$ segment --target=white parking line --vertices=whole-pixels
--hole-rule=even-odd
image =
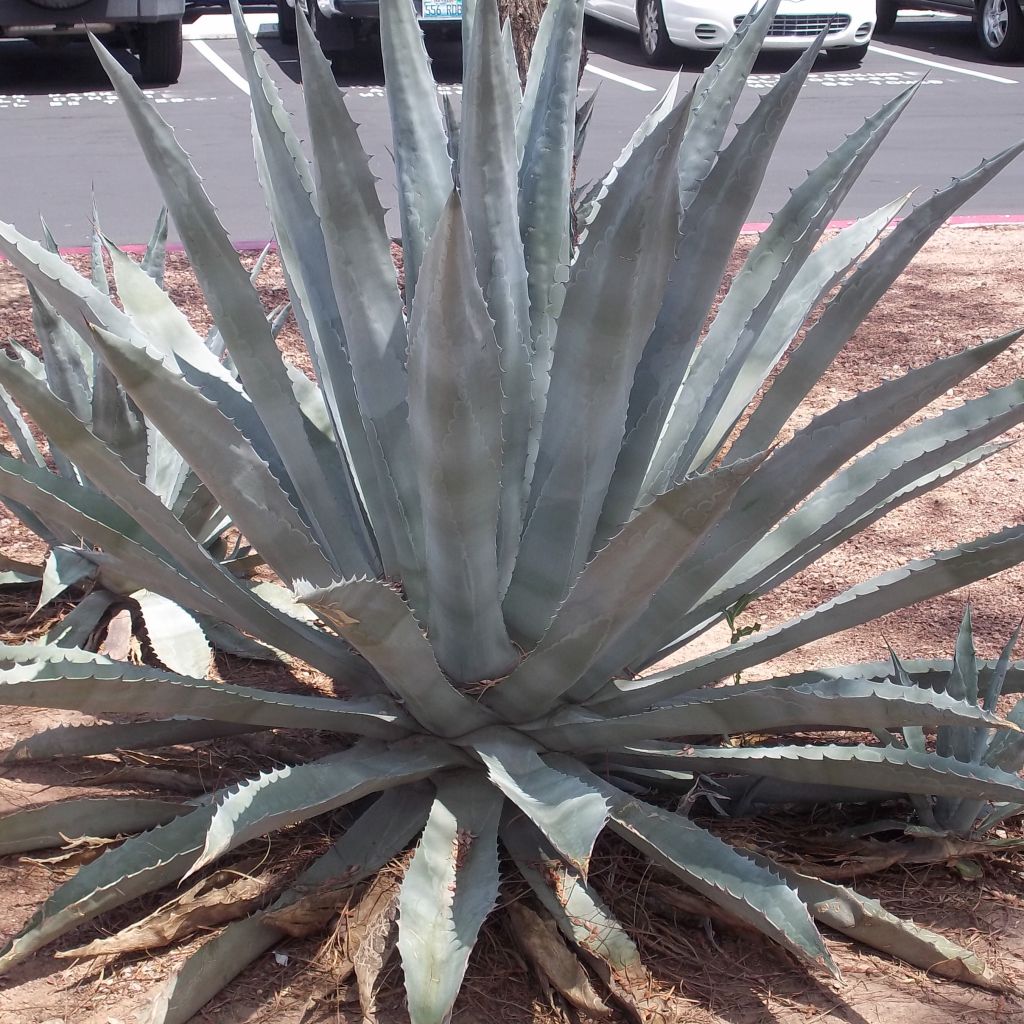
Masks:
[[[249,85],[245,78],[241,75],[217,54],[204,40],[190,40],[190,45],[216,69],[226,78],[246,95],[250,95]]]
[[[873,52],[898,59],[947,71],[953,72],[1002,84],[1019,84],[1017,81],[949,64],[937,62],[905,54],[879,46],[873,43],[868,48]]]
[[[618,83],[642,92],[653,92],[658,91],[653,87],[633,80],[588,63],[585,68],[586,71],[598,76]]]

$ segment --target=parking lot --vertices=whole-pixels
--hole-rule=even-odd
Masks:
[[[917,186],[922,196],[1024,135],[1024,66],[988,64],[977,48],[970,23],[964,19],[920,16],[901,19],[893,33],[876,40],[861,68],[838,67],[821,57],[806,87],[752,216],[767,221],[794,183],[866,115],[905,86],[923,79],[920,92],[840,211],[840,217],[856,217]],[[77,45],[49,52],[22,41],[1,41],[0,46],[0,137],[3,141],[3,169],[0,173],[0,217],[35,235],[41,213],[63,245],[81,245],[87,238],[91,192],[95,194],[106,231],[124,244],[145,240],[160,201],[119,106],[89,48]],[[184,66],[179,85],[150,91],[206,178],[208,189],[236,243],[260,242],[269,236],[269,221],[252,167],[247,98],[239,60],[226,17],[213,14],[188,27]],[[672,72],[645,66],[635,37],[612,29],[588,26],[590,61],[582,83],[583,94],[601,88],[580,174],[583,180],[607,167],[640,118],[671,79]],[[370,52],[337,73],[376,165],[385,199],[390,188],[390,131],[379,61]],[[1024,218],[1024,159],[976,196],[962,212],[972,217]],[[250,14],[290,110],[300,112],[297,53],[276,40],[274,14]],[[435,46],[435,74],[457,101],[461,91],[458,44]],[[758,63],[739,110],[744,117],[785,65],[765,59]],[[688,67],[681,73],[689,83],[700,69]]]

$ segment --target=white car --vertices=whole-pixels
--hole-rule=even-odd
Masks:
[[[751,0],[586,0],[586,12],[595,19],[638,32],[644,54],[648,62],[656,65],[680,63],[679,47],[690,50],[718,50],[731,37],[751,8]],[[858,64],[866,54],[876,19],[875,0],[782,0],[764,43],[763,50],[800,50],[806,48],[826,25],[830,25],[824,49],[852,64]]]

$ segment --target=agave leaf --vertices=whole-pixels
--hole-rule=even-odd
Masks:
[[[333,365],[346,347],[345,331],[331,279],[320,218],[312,197],[313,185],[307,162],[282,101],[243,18],[238,3],[231,4],[242,59],[250,86],[253,135],[257,167],[267,200],[296,313],[311,343],[315,364],[322,376],[326,364]],[[306,509],[316,537],[336,567],[345,572],[379,571],[379,561],[362,512],[356,484],[343,451],[332,445],[319,445],[313,456],[333,499],[327,504]],[[349,529],[338,530],[339,521],[346,523]]]
[[[503,58],[497,4],[485,0],[476,19],[476,39],[467,50],[468,60],[464,81],[461,180],[463,209],[473,244],[475,272],[494,325],[494,335],[500,351],[502,426],[500,513],[498,533],[498,556],[502,594],[509,583],[518,548],[527,496],[527,446],[532,414],[532,383],[529,347],[529,297],[525,257],[519,229],[518,198],[518,166],[514,134],[515,110],[521,96],[517,82],[509,78]]]
[[[109,296],[110,288],[103,259],[103,249],[102,234],[95,197],[95,192],[93,191],[90,242],[90,269],[92,281],[95,288]]]
[[[375,580],[354,580],[335,584],[323,590],[303,592],[300,599],[319,613],[374,666],[389,686],[415,717],[434,733],[444,736],[458,735],[493,723],[494,719],[485,709],[455,689],[438,668],[433,650],[401,596],[385,584]]]
[[[577,227],[579,237],[575,244],[578,249],[594,224],[605,200],[613,191],[613,184],[620,174],[627,170],[637,152],[666,119],[672,115],[687,116],[692,102],[692,94],[679,101],[680,74],[672,78],[662,95],[640,123],[622,149],[607,172],[589,191],[586,197],[587,215]]]
[[[679,168],[680,207],[685,213],[717,157],[737,103],[747,83],[747,79],[778,9],[778,0],[769,0],[748,15],[699,79],[695,91],[695,101],[690,113],[685,143],[680,153]]]
[[[775,310],[843,198],[917,90],[915,84],[892,99],[834,150],[795,190],[764,233],[732,283],[703,342],[698,349],[666,421],[641,490],[646,495],[668,476],[684,473],[699,466],[706,441],[721,413],[727,422],[718,426],[719,435],[728,429],[736,415],[721,411],[741,369],[750,365],[751,356]]]
[[[187,718],[172,718],[163,720],[118,724],[103,724],[71,726],[58,726],[36,733],[17,742],[0,754],[0,763],[26,762],[85,757],[120,750],[137,750],[197,742],[259,730],[263,727]]]
[[[230,789],[217,801],[201,854],[189,870],[190,874],[232,849],[250,840],[345,805],[365,796],[426,778],[443,769],[464,764],[463,756],[454,748],[433,739],[389,746],[364,740],[349,749],[309,763],[272,770]]]
[[[144,269],[111,241],[105,238],[105,246],[110,258],[118,294],[125,311],[143,332],[149,344],[162,355],[182,358],[193,366],[221,379],[233,381],[232,375],[228,373],[200,336],[192,327],[188,319]],[[110,328],[116,330],[122,325],[116,324]]]
[[[983,757],[983,764],[1011,772],[1018,772],[1024,765],[1024,743],[1018,741],[1015,733],[1013,738],[996,735]],[[1008,719],[1019,726],[1024,720],[1024,702],[1018,701],[1008,714]]]
[[[552,762],[598,789],[609,802],[610,827],[654,862],[712,901],[805,960],[835,972],[836,968],[802,901],[795,891],[771,869],[754,863],[727,844],[682,816],[633,798],[600,779],[567,757],[552,755]]]
[[[388,698],[378,697],[341,700],[330,698],[278,693],[241,686],[193,679],[151,668],[120,662],[97,664],[60,661],[55,657],[50,661],[0,669],[0,688],[4,701],[13,706],[50,707],[94,713],[116,713],[180,714],[223,722],[259,726],[325,729],[396,739],[407,733],[413,723]]]
[[[334,573],[294,507],[240,432],[218,409],[207,402],[177,371],[153,353],[107,331],[95,329],[94,345],[149,417],[182,454],[252,544],[286,580],[306,579],[326,585]],[[218,445],[208,444],[209,437],[218,437]]]
[[[175,818],[168,823],[131,838],[80,869],[75,876],[61,886],[46,900],[27,924],[0,949],[0,972],[5,972],[30,957],[34,952],[60,936],[105,912],[180,879],[201,851],[203,839],[214,810],[213,805],[205,805]]]
[[[506,77],[514,87],[515,116],[517,131],[517,157],[522,156],[518,144],[518,130],[519,116],[523,99],[523,92],[512,34],[512,28],[510,20],[505,18],[501,26],[502,54]],[[536,39],[534,48],[536,50]]]
[[[628,163],[620,167],[581,246],[566,293],[537,461],[531,488],[531,510],[525,525],[519,559],[503,606],[512,635],[530,645],[541,636],[584,563],[589,552],[623,432],[631,380],[663,291],[677,233],[676,155],[685,119],[685,108],[678,108],[663,119],[634,151]]]
[[[85,836],[110,838],[155,827],[194,809],[187,804],[151,799],[117,798],[71,800],[27,808],[0,818],[0,856],[62,846],[65,841]]]
[[[448,1020],[463,979],[480,927],[496,901],[498,890],[497,832],[503,801],[500,793],[474,772],[446,776],[438,781],[436,797],[422,836],[401,886],[398,944],[402,959],[411,1024],[439,1024]]]
[[[560,305],[569,253],[570,182],[574,137],[575,103],[582,42],[583,0],[552,0],[544,11],[533,50],[517,127],[517,148],[521,155],[519,179],[519,220],[528,271],[534,375],[539,384],[535,396],[535,418],[540,416],[544,405],[536,400],[544,392],[551,361],[554,325],[552,317]]]
[[[878,445],[837,474],[747,553],[693,613],[687,616],[681,632],[705,614],[707,607],[729,607],[733,602],[729,595],[759,592],[770,579],[773,586],[790,576],[793,564],[820,545],[822,553],[835,545],[826,542],[880,505],[885,506],[904,489],[980,450],[979,446],[1024,421],[1024,381],[1018,381],[909,428]]]
[[[142,268],[154,281],[159,287],[163,288],[166,258],[166,250],[168,231],[168,219],[166,207],[162,206],[159,213],[153,229],[142,260]]]
[[[685,752],[667,747],[630,747],[616,753],[615,758],[626,763],[635,762],[654,767],[670,766],[684,771],[713,772],[759,776],[796,782],[812,782],[841,787],[977,799],[983,793],[988,799],[1021,802],[1024,784],[1014,773],[983,765],[969,765],[952,758],[890,746],[883,747],[822,745],[818,746],[778,746],[755,748],[690,748]]]
[[[410,328],[409,383],[409,424],[420,486],[426,559],[426,578],[431,600],[426,619],[437,661],[452,679],[463,683],[505,675],[516,661],[501,613],[495,532],[498,522],[502,454],[501,375],[493,325],[475,279],[470,241],[457,194],[453,192],[424,255]]]
[[[201,626],[192,615],[179,606],[158,594],[145,590],[139,590],[131,595],[138,605],[151,647],[158,660],[173,672],[186,676],[204,678],[208,676],[212,666],[213,652]]]
[[[311,890],[335,880],[350,885],[355,885],[391,860],[423,826],[431,803],[430,790],[407,786],[383,793],[346,831],[331,849],[302,872],[270,908],[269,912],[283,909]],[[264,915],[259,914],[242,921],[233,923],[193,953],[171,977],[144,1011],[140,1024],[185,1024],[232,979],[284,936],[280,930],[264,922]]]
[[[380,13],[382,50],[389,108],[392,126],[404,262],[406,300],[411,305],[427,245],[452,188],[452,171],[436,90],[416,13],[410,0],[383,0]]]
[[[557,714],[540,728],[527,727],[531,736],[546,747],[573,751],[606,749],[617,744],[669,736],[700,736],[797,730],[810,728],[887,730],[905,725],[980,725],[1009,727],[1008,723],[960,699],[885,682],[861,680],[824,680],[795,687],[774,687],[756,683],[720,687],[631,716],[588,720],[570,713]]]
[[[93,46],[129,116],[147,160],[161,188],[216,323],[239,370],[246,389],[270,434],[313,522],[330,519],[333,530],[338,531],[340,520],[331,517],[336,507],[336,494],[310,447],[309,432],[315,430],[297,404],[258,295],[245,272],[188,157],[154,107],[118,62],[93,38]]]
[[[581,158],[599,90],[599,85],[576,107],[574,126],[573,163],[577,166]]]
[[[195,610],[231,621],[233,625],[262,637],[279,649],[287,650],[330,674],[348,672],[352,688],[367,688],[366,673],[351,655],[318,630],[301,627],[270,608],[229,572],[222,568],[128,467],[63,406],[29,370],[16,361],[0,358],[0,379],[17,389],[21,401],[48,435],[57,438],[89,477],[99,483],[133,520],[122,520],[119,529],[137,537],[136,522],[150,532],[203,589],[197,598],[182,600],[179,581],[156,569],[165,583],[176,591],[164,595]],[[51,474],[33,475],[20,482],[12,478],[8,482],[35,503],[45,499],[52,515],[60,515],[68,530],[92,533],[92,542],[103,546],[107,554],[133,547],[133,558],[143,557],[152,565],[153,559],[108,531],[96,535],[94,527],[74,512],[107,521],[98,509],[99,494],[81,505],[82,489],[56,483]],[[148,571],[135,577],[146,580],[150,589],[157,589],[156,576]],[[72,506],[63,509],[55,503],[59,500]]]
[[[27,423],[9,394],[6,390],[0,389],[0,419],[23,460],[40,468],[45,468],[45,460],[34,439]]]
[[[33,324],[43,357],[44,372],[51,389],[72,408],[78,418],[88,424],[91,413],[91,401],[93,359],[91,351],[78,334],[30,282],[28,288],[32,303]]]
[[[721,450],[739,417],[752,401],[763,383],[784,354],[812,309],[821,301],[908,202],[910,196],[904,196],[863,217],[826,241],[806,258],[767,320],[759,329],[759,335],[743,360],[738,361],[733,383],[714,422],[706,432],[706,439],[695,457],[695,463],[704,466]]]
[[[54,547],[48,554],[44,566],[40,596],[33,614],[37,614],[40,610],[70,587],[95,576],[96,568],[92,563],[82,557],[75,549],[63,546]]]
[[[486,765],[491,782],[528,816],[567,860],[586,878],[592,849],[607,819],[607,802],[593,786],[546,764],[530,741],[508,730],[494,729],[480,732],[469,738],[472,749]]]
[[[776,685],[797,685],[822,678],[834,678],[882,680],[892,677],[893,669],[891,660],[886,660],[820,668],[812,671],[803,671],[769,678],[766,682]],[[903,668],[914,684],[939,692],[952,667],[952,661],[943,659],[901,659]],[[1024,692],[1024,661],[1011,662],[1007,665],[1002,692],[1009,693]],[[981,687],[987,686],[998,666],[997,660],[978,660],[979,678]]]
[[[788,881],[810,908],[812,915],[820,922],[860,942],[934,974],[996,991],[1007,991],[1008,983],[994,973],[977,954],[924,927],[890,914],[881,904],[850,889],[799,873],[791,868],[773,863],[772,867]],[[752,853],[753,860],[767,865],[767,859]]]
[[[924,599],[944,593],[983,579],[1018,563],[1024,555],[1024,527],[1014,527],[937,553],[927,559],[915,560],[851,588],[813,610],[778,627],[760,633],[723,650],[635,682],[617,681],[609,691],[622,695],[613,697],[601,711],[618,713],[642,708],[746,669],[825,636],[847,629]]]
[[[397,577],[415,562],[409,527],[398,504],[389,459],[402,460],[398,447],[400,408],[406,393],[404,366],[408,344],[403,311],[375,179],[354,123],[338,90],[331,67],[308,26],[299,25],[299,41],[316,185],[327,257],[351,350],[337,354],[325,365],[334,415],[342,426],[388,576]]]
[[[812,421],[769,458],[741,489],[729,512],[705,540],[694,560],[671,577],[636,624],[634,635],[617,650],[602,666],[607,676],[661,648],[680,635],[679,622],[693,606],[694,594],[707,594],[764,535],[770,524],[775,524],[826,479],[858,453],[1012,345],[1024,332],[1014,332],[912,371],[842,403]]]
[[[692,478],[657,498],[631,522],[588,565],[537,646],[511,675],[488,693],[484,702],[509,719],[535,718],[549,710],[566,690],[574,698],[573,687],[604,650],[632,621],[680,563],[684,561],[726,509],[739,487],[759,463],[755,458],[744,464]]]
[[[114,305],[107,294],[82,277],[58,256],[20,233],[9,224],[0,223],[0,248],[29,281],[42,291],[58,313],[88,342],[87,318],[130,335],[135,332],[130,318]],[[147,462],[147,434],[145,425],[105,366],[95,364],[91,393],[91,410],[87,420],[91,422],[93,431],[118,452],[135,472],[144,475]]]
[[[741,457],[763,448],[766,439],[775,438],[793,412],[877,302],[914,256],[948,217],[1024,150],[1024,143],[1020,143],[985,161],[962,178],[922,203],[900,222],[852,276],[809,331],[803,343],[791,354],[730,450],[732,457]]]
[[[100,587],[91,591],[66,615],[53,626],[43,637],[43,642],[54,647],[65,648],[86,647],[110,607],[118,599]]]
[[[672,400],[684,376],[743,223],[757,195],[775,145],[815,57],[817,48],[811,46],[760,102],[751,117],[738,128],[736,136],[707,170],[681,221],[680,235],[661,309],[637,367],[630,396],[626,434],[606,500],[599,536],[609,536],[630,517]],[[700,167],[704,158],[696,159],[701,148],[695,143],[691,154]],[[691,138],[684,136],[683,148],[691,145]],[[701,119],[712,116],[708,106]]]
[[[506,813],[501,824],[501,840],[518,869],[565,936],[578,947],[605,963],[614,976],[640,966],[640,955],[635,944],[589,884],[574,869],[567,866],[558,853],[532,824],[521,816]]]
[[[795,546],[792,558],[787,557],[748,578],[738,569],[728,575],[729,589],[716,589],[678,623],[680,636],[661,650],[650,655],[631,668],[639,673],[689,643],[718,620],[724,608],[730,607],[743,596],[755,597],[774,588],[898,507],[933,490],[981,462],[1004,450],[1011,442],[984,445],[896,490],[894,494],[864,511],[852,506],[844,510],[818,534]]]

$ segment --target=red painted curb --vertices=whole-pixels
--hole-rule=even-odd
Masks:
[[[950,217],[945,223],[945,227],[966,228],[1001,226],[1024,226],[1024,214],[982,214]],[[235,250],[240,253],[257,253],[263,250],[268,243],[264,241],[252,240],[245,240],[234,244]],[[762,233],[770,226],[770,222],[752,222],[742,225],[741,234]],[[87,255],[90,251],[89,246],[71,246],[60,248],[61,255]],[[833,220],[826,227],[831,230],[838,230],[849,226],[855,222],[849,219]],[[147,247],[142,244],[121,245],[124,251],[134,254],[143,254]],[[166,248],[169,253],[178,253],[184,251],[181,243],[170,243]],[[277,250],[276,242],[270,242],[272,251]],[[896,223],[903,218],[895,218],[892,223]],[[6,259],[0,253],[0,262]]]

